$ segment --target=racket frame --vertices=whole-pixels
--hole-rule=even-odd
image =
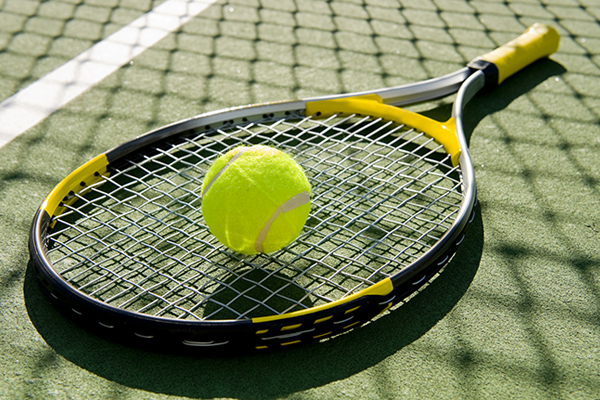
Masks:
[[[466,67],[451,74],[425,81],[382,90],[239,107],[211,112],[157,129],[106,152],[90,161],[59,184],[61,193],[51,193],[35,216],[32,226],[29,245],[35,271],[44,290],[50,298],[56,300],[78,317],[107,331],[128,331],[130,336],[155,342],[174,342],[189,347],[208,348],[226,346],[264,348],[278,347],[309,340],[316,340],[342,332],[364,323],[414,293],[444,266],[456,250],[456,244],[462,242],[463,232],[472,213],[476,197],[475,181],[462,128],[462,109],[486,82],[483,72]],[[292,113],[301,114],[309,102],[335,99],[377,93],[386,104],[397,105],[412,104],[446,96],[459,90],[452,112],[461,148],[460,160],[464,194],[460,211],[451,227],[439,241],[416,261],[393,276],[349,297],[316,308],[253,320],[203,321],[178,320],[148,315],[117,308],[87,296],[70,285],[53,269],[45,251],[47,230],[52,216],[61,205],[57,197],[62,198],[65,193],[80,189],[79,176],[89,174],[89,168],[102,170],[97,175],[105,174],[107,167],[141,148],[189,131],[202,131],[260,114],[267,118],[275,118]],[[328,329],[314,328],[316,322]]]

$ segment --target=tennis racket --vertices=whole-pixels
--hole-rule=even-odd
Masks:
[[[29,246],[35,272],[45,294],[76,318],[119,337],[174,348],[229,348],[272,349],[328,338],[357,327],[410,297],[439,272],[460,245],[476,202],[475,177],[461,123],[464,105],[481,89],[491,89],[522,68],[557,51],[560,37],[552,27],[536,23],[518,38],[477,59],[455,73],[413,84],[366,92],[245,106],[205,114],[157,129],[97,156],[70,174],[51,191],[33,218]],[[215,159],[237,145],[272,145],[291,155],[302,166],[313,187],[312,209],[302,233],[293,243],[275,253],[244,256],[225,248],[209,233],[201,213],[201,188],[204,175]],[[397,107],[449,95],[457,92],[451,118],[443,123]]]

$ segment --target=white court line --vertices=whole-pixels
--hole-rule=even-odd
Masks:
[[[168,0],[95,45],[47,75],[18,92],[0,104],[0,148],[14,138],[36,125],[47,117],[130,61],[135,57],[184,24],[218,0]]]

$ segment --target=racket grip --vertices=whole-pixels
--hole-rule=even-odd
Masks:
[[[530,27],[521,35],[515,39],[482,56],[475,59],[469,63],[469,67],[483,70],[486,75],[486,86],[499,84],[512,75],[534,62],[555,53],[558,49],[560,41],[560,36],[556,30],[552,27],[541,23],[536,23]],[[497,69],[497,81],[488,82],[488,76],[495,75]]]

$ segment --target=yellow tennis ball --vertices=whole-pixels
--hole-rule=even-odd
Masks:
[[[274,148],[261,145],[238,147],[219,157],[210,168],[204,178],[202,189],[202,212],[206,223],[213,235],[226,246],[242,254],[270,253],[287,245],[298,237],[307,219],[310,209],[311,188],[302,168],[288,155]]]

